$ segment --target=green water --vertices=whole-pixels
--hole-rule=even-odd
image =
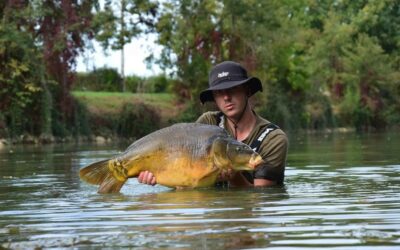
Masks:
[[[0,248],[22,249],[45,248],[83,249],[114,248],[150,249],[158,248],[171,249],[322,249],[400,249],[400,136],[394,133],[364,135],[348,134],[326,135],[291,135],[285,187],[257,189],[209,189],[176,191],[160,186],[153,187],[139,184],[131,179],[123,188],[120,194],[100,195],[96,193],[97,188],[79,181],[78,170],[89,163],[109,157],[123,150],[126,145],[93,146],[89,145],[10,146],[0,149]]]

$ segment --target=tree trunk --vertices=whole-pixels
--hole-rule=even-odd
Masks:
[[[125,82],[124,63],[124,48],[125,44],[124,37],[125,28],[124,15],[126,4],[125,0],[121,0],[121,20],[120,18],[121,26],[121,66],[121,88],[122,92],[125,92],[126,90]]]

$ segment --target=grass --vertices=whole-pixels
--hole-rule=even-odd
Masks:
[[[178,107],[175,103],[175,98],[173,94],[165,93],[131,93],[109,92],[78,91],[73,91],[72,95],[84,104],[85,104],[89,111],[96,114],[101,114],[106,115],[120,112],[122,108],[125,103],[133,103],[131,104],[143,103],[151,107],[156,110],[160,114],[161,118],[165,121],[177,115],[179,111]]]

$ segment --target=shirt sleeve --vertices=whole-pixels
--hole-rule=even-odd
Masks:
[[[212,125],[216,125],[217,121],[217,120],[213,112],[205,112],[207,113],[203,113],[196,121],[196,123],[208,124]]]
[[[281,130],[276,130],[270,134],[267,138],[265,138],[260,148],[259,152],[265,163],[259,166],[254,172],[254,179],[267,179],[275,181],[279,184],[282,184],[284,179],[284,173],[285,169],[288,146],[288,139],[285,133]]]

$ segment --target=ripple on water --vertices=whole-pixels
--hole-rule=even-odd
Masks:
[[[355,162],[363,157],[351,157],[348,161],[343,153],[322,155],[321,161],[312,159],[312,155],[303,153],[292,159],[287,169],[285,188],[249,189],[210,189],[177,191],[160,186],[151,187],[139,184],[134,180],[129,180],[119,194],[97,195],[97,187],[81,182],[78,177],[78,169],[89,163],[117,154],[117,150],[81,150],[75,146],[67,152],[45,153],[35,149],[35,153],[13,154],[8,160],[10,167],[2,170],[0,186],[0,248],[23,249],[30,248],[136,248],[149,249],[153,248],[182,249],[261,249],[265,248],[280,249],[317,249],[321,248],[342,249],[397,249],[400,245],[400,165],[396,162],[385,165],[390,159],[372,159],[380,164],[372,164],[370,160]],[[14,157],[27,157],[13,162]]]

